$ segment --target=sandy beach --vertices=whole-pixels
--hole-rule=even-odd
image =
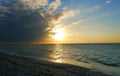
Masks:
[[[73,65],[67,64],[58,63],[50,62],[39,60],[34,59],[30,58],[22,57],[13,55],[9,55],[4,53],[0,53],[0,76],[108,76],[110,75],[103,74],[99,72],[93,71],[89,69]]]

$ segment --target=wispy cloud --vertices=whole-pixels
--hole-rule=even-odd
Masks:
[[[112,0],[106,0],[107,5],[108,4],[111,3]]]
[[[70,10],[63,12],[64,14],[63,13],[63,18],[66,18],[74,16],[78,14],[79,12],[80,14],[80,10],[78,9],[74,10]]]
[[[80,21],[76,21],[71,23],[74,25],[80,24]]]
[[[96,5],[86,10],[87,13],[90,13],[100,9],[102,7],[100,5]]]

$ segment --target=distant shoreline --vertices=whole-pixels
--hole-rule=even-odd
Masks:
[[[66,64],[56,63],[44,61],[37,60],[30,58],[21,57],[12,55],[10,55],[0,52],[0,75],[3,76],[9,75],[12,76],[10,75],[16,76],[21,74],[21,76],[23,75],[26,76],[108,76],[110,75],[103,74],[100,72],[93,71],[89,69],[77,66]]]

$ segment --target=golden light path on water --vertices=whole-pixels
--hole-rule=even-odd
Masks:
[[[64,54],[65,52],[63,51],[65,51],[63,47],[62,48],[62,44],[57,44],[52,48],[54,48],[53,51],[49,56],[50,57],[49,61],[57,63],[65,63],[79,66],[89,68],[91,67],[91,64],[86,63],[82,62],[79,62],[75,60],[70,59],[66,59],[63,57],[70,57],[68,56],[63,56],[68,54]]]
[[[53,48],[53,52],[49,55],[51,59],[50,61],[59,63],[63,63],[62,59],[63,53],[62,52],[63,50],[60,44],[56,44]]]

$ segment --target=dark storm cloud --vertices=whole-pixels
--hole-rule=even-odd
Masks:
[[[50,4],[50,7],[47,3],[47,0],[35,0],[35,4],[34,2],[31,2],[34,0],[27,1],[29,0],[0,0],[0,42],[28,42],[39,41],[44,39],[47,38],[50,33],[51,33],[52,27],[55,27],[50,23],[52,22],[50,22],[53,17],[52,17],[51,13],[53,13],[58,6],[57,4],[56,7],[55,6],[55,2],[58,3],[60,3],[60,0],[57,0],[53,2]],[[54,11],[50,11],[49,8],[51,9],[52,4],[54,5]],[[58,16],[58,14],[55,14],[54,16],[55,18],[53,19],[59,19],[57,18],[61,15]],[[49,15],[49,10],[50,12],[50,14]],[[40,2],[39,3],[39,4],[36,3]],[[44,5],[42,4],[45,3]]]

